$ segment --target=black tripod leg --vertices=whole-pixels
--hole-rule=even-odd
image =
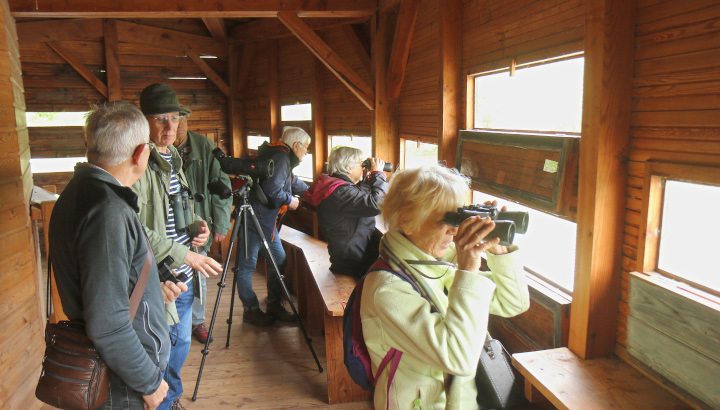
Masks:
[[[212,335],[223,290],[226,285],[225,281],[230,261],[230,256],[232,252],[235,242],[239,225],[237,223],[237,215],[235,223],[234,223],[226,259],[223,268],[221,279],[218,285],[219,288],[208,333],[208,337],[206,341],[204,349],[201,352],[203,356],[199,370],[194,393],[191,399],[193,402],[196,401],[200,382],[206,359],[209,352],[209,346]],[[232,315],[232,307],[231,309],[231,317]]]
[[[226,347],[229,347],[231,328],[233,322],[232,318],[234,309],[234,304],[235,300],[234,298],[238,276],[241,253],[241,246],[238,246],[236,252],[235,262],[233,270],[233,281],[231,293],[230,310],[228,320],[227,318],[228,329],[226,341]],[[240,232],[239,228],[242,226],[244,231],[246,231],[246,215],[247,211],[245,205],[238,207],[238,214],[236,217],[233,235],[233,239],[237,239]],[[246,254],[247,252],[246,235],[243,235],[243,242]],[[230,256],[231,250],[228,251],[228,260]]]
[[[323,369],[313,348],[311,340],[308,336],[300,318],[287,288],[284,282],[282,274],[280,272],[276,262],[273,256],[258,220],[251,207],[249,211],[256,230],[259,236],[272,264],[273,269],[276,274],[278,279],[292,309],[293,313],[296,317],[300,328],[307,344],[315,360],[320,372],[322,373]]]

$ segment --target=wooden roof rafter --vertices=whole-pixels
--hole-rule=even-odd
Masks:
[[[343,17],[347,18],[368,17],[374,14],[378,7],[378,0],[222,0],[205,1],[187,0],[165,1],[125,0],[121,2],[107,2],[92,0],[44,0],[40,2],[36,0],[8,0],[12,17],[61,18],[176,18],[180,17],[191,18],[243,18],[276,17],[279,12],[291,12],[303,17]]]
[[[284,38],[294,36],[277,18],[272,19],[257,19],[244,23],[233,26],[230,30],[230,42],[251,41],[255,41]],[[353,24],[368,21],[367,17],[361,18],[306,18],[302,20],[315,31],[320,31],[340,27],[347,24]]]
[[[414,29],[416,19],[420,3],[420,0],[402,0],[400,7],[394,35],[393,44],[388,68],[386,81],[387,93],[390,98],[398,98],[400,94],[409,55]]]
[[[228,38],[227,33],[226,27],[222,18],[204,17],[202,19],[212,36],[215,40],[223,44],[227,43]]]
[[[52,41],[48,41],[47,45],[51,48],[64,60],[72,67],[99,92],[105,97],[108,98],[108,88],[100,79],[95,76],[87,66],[82,63],[71,53],[57,42]]]
[[[375,95],[373,89],[339,56],[306,24],[302,20],[296,13],[278,13],[278,19],[287,26],[290,31],[347,87],[369,110],[374,110],[375,106]]]

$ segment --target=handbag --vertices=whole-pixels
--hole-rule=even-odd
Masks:
[[[48,259],[48,298],[47,309],[48,321],[45,332],[46,351],[43,358],[41,374],[35,392],[36,397],[43,402],[61,409],[84,410],[95,409],[105,404],[108,398],[110,371],[86,334],[85,323],[76,321],[61,321],[57,323],[50,323],[51,263]],[[148,244],[148,254],[140,276],[130,298],[130,324],[133,321],[149,277],[151,262],[150,248]]]
[[[525,400],[523,390],[517,382],[508,358],[509,354],[498,340],[494,339],[488,333],[479,361],[475,379],[478,392],[477,403],[482,408],[505,409],[521,403]]]

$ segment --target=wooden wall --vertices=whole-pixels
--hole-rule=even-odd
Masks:
[[[14,19],[10,16],[7,1],[1,0],[0,5],[0,110],[2,117],[0,124],[0,246],[4,254],[0,267],[0,327],[0,365],[2,381],[0,385],[0,408],[19,409],[39,408],[39,402],[35,399],[34,391],[39,375],[44,348],[43,338],[44,324],[40,279],[37,273],[29,210],[29,200],[32,188],[32,175],[29,168],[30,151],[25,120],[25,106],[19,56],[19,50]]]
[[[642,205],[646,194],[643,190],[645,162],[651,159],[682,163],[720,165],[720,43],[720,5],[715,1],[698,0],[685,2],[674,1],[638,0],[635,39],[635,58],[632,103],[632,110],[623,249],[621,296],[618,318],[617,343],[620,348],[627,347],[627,324],[629,313],[629,272],[638,269],[637,255],[638,241],[644,239],[644,233],[639,231]]]
[[[227,97],[208,79],[175,79],[192,77],[196,78],[206,76],[199,67],[180,50],[142,44],[140,39],[130,36],[129,31],[119,31],[118,55],[122,98],[139,106],[139,93],[148,85],[158,82],[169,84],[177,93],[180,102],[192,110],[189,125],[190,130],[206,135],[228,152],[229,146],[228,136]],[[30,112],[87,111],[94,104],[106,101],[105,97],[44,42],[42,37],[31,36],[21,29],[20,49],[27,107]],[[85,152],[82,130],[78,128],[56,127],[33,128],[29,130],[30,135],[32,158],[84,156]],[[76,41],[64,39],[58,43],[102,81],[106,82],[105,49],[101,32],[90,40]],[[200,19],[175,20],[133,20],[132,23],[146,27],[164,26],[191,34],[208,36]],[[204,62],[222,78],[227,78],[227,54],[212,58],[203,58]],[[38,175],[38,184],[56,183],[60,194],[71,173]],[[48,31],[53,24],[47,21]]]
[[[270,126],[270,106],[268,82],[269,80],[269,59],[271,54],[267,52],[268,48],[277,46],[277,40],[270,40],[268,41],[260,42],[257,46],[248,77],[247,83],[243,91],[244,100],[244,104],[245,125],[248,135],[257,135],[270,136],[271,131]]]

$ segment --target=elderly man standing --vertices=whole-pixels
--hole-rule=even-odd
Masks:
[[[163,294],[169,302],[179,295],[182,289],[170,282],[161,285],[154,261],[148,251],[148,242],[143,228],[137,216],[137,196],[129,187],[144,174],[152,144],[148,142],[148,124],[140,110],[128,103],[121,101],[107,104],[93,110],[87,118],[85,128],[88,163],[77,165],[72,179],[58,199],[52,214],[49,229],[50,255],[63,308],[70,320],[85,322],[89,337],[110,369],[110,391],[106,409],[155,409],[167,394],[168,386],[160,374],[166,367],[169,342],[164,311]],[[150,266],[149,275],[134,320],[129,321],[130,299],[147,259]]]
[[[230,215],[232,204],[232,197],[222,199],[217,195],[209,194],[208,183],[220,181],[230,189],[230,181],[228,176],[220,170],[220,165],[211,153],[215,146],[207,137],[188,130],[188,122],[191,111],[183,106],[174,145],[182,156],[183,170],[188,180],[190,188],[194,194],[200,194],[204,199],[196,205],[195,210],[198,216],[208,222],[212,234],[201,250],[201,254],[206,255],[213,242],[222,242],[231,226]],[[200,274],[199,279],[200,289],[199,296],[194,299],[192,311],[192,335],[202,343],[206,343],[208,336],[208,330],[204,323],[206,300],[206,284],[205,277]]]
[[[271,252],[281,272],[284,273],[287,259],[278,234],[286,210],[296,210],[300,202],[295,195],[301,195],[308,189],[307,185],[291,172],[296,167],[307,153],[312,138],[302,129],[297,127],[287,127],[283,132],[281,142],[272,144],[265,143],[258,148],[259,158],[272,159],[275,164],[273,177],[260,179],[259,185],[267,197],[269,203],[263,204],[256,195],[250,195],[250,203],[257,217]],[[268,271],[267,280],[268,295],[267,300],[267,314],[260,309],[258,299],[252,287],[252,275],[256,267],[258,251],[262,252],[265,258],[269,257],[265,248],[261,248],[262,243],[259,235],[255,231],[255,227],[251,225],[248,231],[248,259],[241,258],[238,264],[237,290],[244,308],[243,317],[244,322],[262,326],[270,325],[276,320],[283,322],[294,322],[295,317],[282,306],[281,285],[276,274]]]
[[[169,391],[160,408],[164,410],[169,408],[182,409],[179,399],[183,391],[180,373],[188,354],[191,342],[192,308],[195,289],[199,290],[196,273],[216,275],[223,269],[218,262],[191,250],[191,246],[196,249],[204,245],[210,233],[207,223],[194,215],[194,204],[191,195],[188,200],[181,200],[183,191],[188,192],[188,183],[183,172],[181,158],[173,144],[177,134],[181,108],[175,92],[167,85],[158,83],[148,86],[141,92],[140,99],[141,110],[146,117],[150,128],[150,138],[156,146],[150,153],[147,170],[133,187],[139,198],[140,211],[139,215],[141,223],[145,226],[156,261],[167,261],[169,268],[174,269],[178,276],[185,276],[188,290],[180,295],[174,303],[166,305],[166,310],[172,345],[164,377],[169,386]]]

